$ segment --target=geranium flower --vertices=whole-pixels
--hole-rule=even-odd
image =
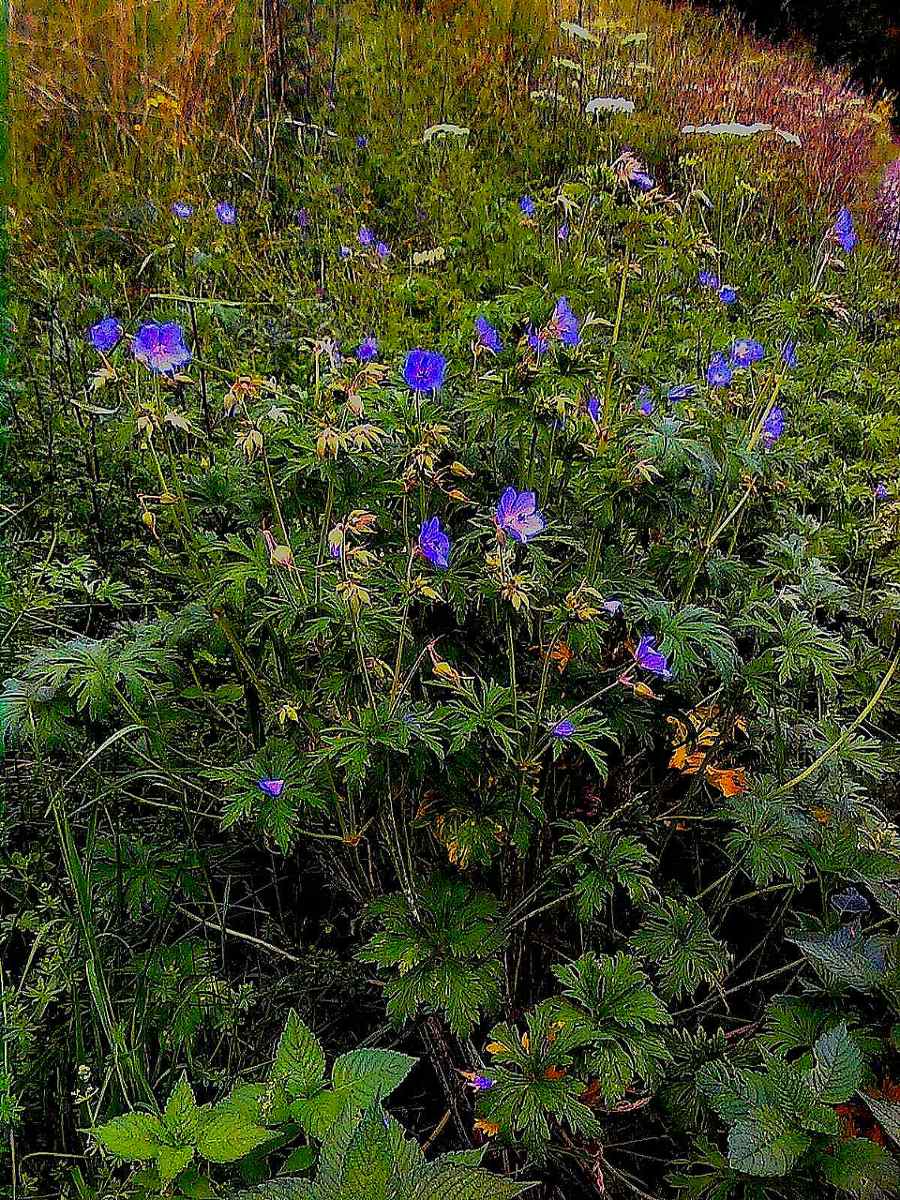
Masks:
[[[560,226],[557,233],[557,240],[562,241],[568,240],[570,230],[568,222],[563,222]]]
[[[344,245],[340,246],[338,253],[341,260],[349,259],[352,255],[352,251],[350,247]]]
[[[656,649],[656,638],[650,634],[643,634],[633,654],[636,664],[640,667],[664,679],[671,678],[672,672],[669,667],[667,658]]]
[[[390,256],[390,248],[384,241],[378,241],[375,246],[375,252],[378,257],[383,260]]]
[[[310,216],[308,211],[304,206],[296,211],[295,216],[296,223],[300,228],[305,229],[309,227],[310,223]]]
[[[440,519],[437,515],[426,520],[421,524],[418,540],[418,548],[422,555],[433,565],[445,570],[449,564],[450,540],[446,533],[441,529]]]
[[[738,339],[733,342],[730,353],[731,364],[735,367],[746,368],[759,361],[764,357],[765,351],[761,343],[752,339]]]
[[[123,330],[119,321],[114,316],[108,316],[103,318],[89,329],[89,338],[95,349],[102,353],[106,353],[112,350],[119,342],[123,334]]]
[[[886,500],[888,497],[888,490],[886,486],[882,481],[874,487],[873,494],[875,500],[880,502]]]
[[[720,284],[719,277],[714,273],[707,270],[703,270],[699,272],[698,280],[701,287],[713,290],[718,291]]]
[[[588,415],[593,422],[597,424],[599,420],[601,407],[599,397],[592,395],[587,398],[586,409]]]
[[[726,387],[732,382],[733,374],[731,369],[723,354],[717,353],[712,356],[706,372],[707,383],[712,387]]]
[[[655,181],[649,174],[644,171],[634,171],[629,178],[629,182],[639,190],[643,192],[648,192],[655,187]]]
[[[557,299],[550,325],[551,330],[559,339],[564,346],[575,347],[580,343],[580,321],[572,311],[566,296]]]
[[[133,340],[132,347],[135,358],[156,374],[173,374],[190,362],[192,356],[184,341],[184,332],[177,323],[158,324],[148,323],[141,327]]]
[[[696,389],[694,385],[686,384],[675,385],[670,388],[667,393],[667,399],[671,402],[677,402],[689,398],[695,393]]]
[[[373,231],[365,226],[361,226],[358,233],[358,241],[361,246],[366,247],[373,245],[375,239]]]
[[[564,718],[554,724],[550,730],[551,736],[563,740],[569,739],[575,731],[575,723],[570,719]]]
[[[783,409],[776,405],[771,409],[764,422],[761,438],[764,445],[769,449],[783,434],[785,422]]]
[[[519,201],[519,206],[521,211],[525,216],[530,217],[534,215],[536,208],[534,200],[528,195],[523,195]]]
[[[526,543],[545,529],[546,523],[543,514],[538,510],[534,492],[519,492],[513,487],[508,487],[502,494],[495,511],[495,521],[498,528],[520,543]]]
[[[225,201],[221,201],[216,204],[215,210],[217,218],[222,225],[230,226],[235,224],[237,219],[236,209],[229,203]]]
[[[842,207],[839,211],[831,231],[832,235],[846,252],[852,252],[858,242],[858,236],[855,230],[853,219],[849,209]]]
[[[717,290],[717,295],[720,301],[726,305],[731,305],[737,301],[737,291],[732,287],[728,285],[723,285]]]
[[[502,342],[498,332],[485,317],[480,315],[476,319],[474,324],[476,345],[495,353],[499,352],[502,348]]]
[[[194,213],[195,209],[193,205],[185,201],[174,201],[171,206],[171,212],[178,220],[185,221],[189,219]]]
[[[410,350],[405,362],[403,374],[405,382],[413,391],[436,391],[442,386],[446,368],[446,358],[439,353],[421,349]]]
[[[355,146],[360,149],[365,149],[369,144],[367,135],[360,134],[355,137]]]
[[[276,779],[262,778],[257,781],[257,785],[262,792],[268,796],[275,798],[280,796],[285,786],[285,779]]]
[[[359,361],[365,363],[374,359],[378,352],[378,345],[376,339],[371,336],[367,336],[360,344],[357,349],[356,354]]]

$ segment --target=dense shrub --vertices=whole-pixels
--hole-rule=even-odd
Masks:
[[[665,139],[660,109],[611,105],[609,82],[643,43],[626,29],[563,24],[558,40],[545,15],[512,4],[495,8],[476,54],[472,7],[358,10],[341,59],[316,55],[308,78],[284,82],[291,120],[261,120],[244,153],[169,158],[146,193],[121,193],[122,174],[98,172],[58,205],[16,211],[4,598],[2,725],[8,764],[2,863],[4,1064],[0,1097],[18,1194],[252,1196],[382,1200],[639,1194],[753,1198],[897,1192],[900,842],[897,826],[900,391],[897,283],[883,251],[859,235],[853,215],[797,173],[776,201],[758,180],[759,146],[713,133],[699,153]]]

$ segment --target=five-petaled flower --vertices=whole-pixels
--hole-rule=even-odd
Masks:
[[[216,204],[215,209],[217,218],[222,225],[234,225],[237,219],[236,208],[226,201],[221,201]]]
[[[663,679],[669,679],[672,675],[672,671],[669,666],[667,657],[656,649],[656,638],[650,634],[644,634],[633,653],[635,661],[638,666]]]
[[[502,343],[498,331],[482,314],[476,318],[474,325],[475,331],[475,346],[489,351],[497,354],[502,348]]]
[[[365,363],[374,359],[378,352],[378,345],[376,339],[372,336],[367,336],[360,344],[357,349],[356,354],[359,361]]]
[[[371,229],[365,226],[361,226],[358,233],[358,239],[360,246],[367,247],[374,245],[375,237]]]
[[[446,367],[446,359],[442,354],[424,349],[413,349],[407,353],[403,373],[404,381],[413,391],[437,391],[443,385]]]
[[[112,350],[121,339],[123,332],[120,322],[114,316],[107,316],[92,326],[89,332],[89,338],[95,349],[102,353],[106,353]]]
[[[185,201],[174,201],[171,206],[171,212],[178,220],[185,221],[189,219],[193,214],[195,210],[193,205]]]
[[[525,543],[543,531],[546,526],[545,518],[538,509],[535,494],[529,491],[519,492],[513,487],[508,487],[503,491],[495,511],[495,522],[499,530],[507,534],[520,543]]]
[[[879,482],[875,487],[873,491],[873,495],[875,500],[880,502],[886,500],[888,497],[888,490],[886,486],[883,482]]]
[[[759,361],[764,357],[765,351],[761,343],[753,339],[737,339],[732,344],[730,355],[731,365],[735,367],[746,368]]]
[[[419,552],[433,565],[441,569],[446,569],[449,564],[450,542],[449,537],[441,528],[440,519],[437,515],[425,520],[421,525],[417,544]]]
[[[730,366],[722,353],[717,353],[712,356],[706,372],[707,383],[712,387],[726,387],[732,382],[733,374]]]
[[[720,286],[720,281],[718,276],[713,272],[706,270],[700,270],[698,280],[701,287],[717,291]]]
[[[717,295],[720,301],[726,305],[731,305],[737,301],[737,292],[735,288],[729,285],[723,285],[717,290]]]
[[[177,323],[156,324],[151,322],[141,326],[133,340],[132,349],[134,357],[154,373],[167,375],[175,373],[191,361],[191,352],[185,344],[183,331]]]
[[[527,194],[521,197],[519,201],[519,207],[521,211],[526,217],[530,217],[534,215],[536,208],[534,200]]]

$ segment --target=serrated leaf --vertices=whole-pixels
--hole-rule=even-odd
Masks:
[[[200,1131],[197,1146],[199,1153],[210,1162],[223,1163],[235,1161],[243,1157],[268,1138],[270,1134],[268,1130],[247,1120],[241,1113],[233,1109],[226,1108],[213,1114]]]
[[[272,1079],[281,1082],[289,1096],[308,1095],[323,1083],[325,1072],[325,1056],[320,1044],[313,1033],[292,1009],[288,1015],[285,1027],[277,1048],[272,1070]]]
[[[283,1164],[280,1173],[285,1174],[306,1171],[314,1164],[317,1156],[316,1148],[310,1144],[296,1148],[288,1157]]]
[[[810,1145],[809,1137],[787,1126],[777,1111],[770,1106],[755,1110],[749,1119],[739,1121],[731,1128],[728,1138],[728,1152],[729,1164],[735,1169],[751,1175],[766,1176],[780,1176],[787,1173],[799,1157]]]
[[[111,1153],[127,1161],[145,1161],[155,1157],[160,1146],[166,1145],[166,1131],[160,1119],[150,1114],[132,1112],[116,1118],[97,1129],[94,1136]]]
[[[888,1135],[896,1144],[900,1147],[900,1103],[890,1102],[861,1092],[862,1098],[872,1114]]]
[[[859,1085],[863,1067],[861,1053],[849,1033],[844,1022],[818,1037],[813,1047],[815,1063],[809,1077],[810,1084],[822,1101],[827,1104],[839,1104],[850,1098]]]
[[[173,1089],[166,1104],[164,1115],[165,1125],[177,1146],[195,1146],[200,1124],[200,1111],[191,1087],[184,1073]]]
[[[171,1182],[190,1164],[194,1156],[194,1146],[161,1146],[158,1151],[156,1159],[160,1181],[164,1184]]]
[[[354,1104],[360,1108],[369,1108],[377,1102],[388,1097],[403,1081],[419,1060],[397,1051],[369,1049],[361,1049],[345,1053],[335,1060],[332,1072],[332,1082],[335,1090],[349,1089]]]

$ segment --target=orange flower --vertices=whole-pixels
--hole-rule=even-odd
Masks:
[[[474,1123],[473,1130],[482,1134],[486,1137],[496,1137],[500,1130],[500,1126],[493,1122],[479,1118]]]

